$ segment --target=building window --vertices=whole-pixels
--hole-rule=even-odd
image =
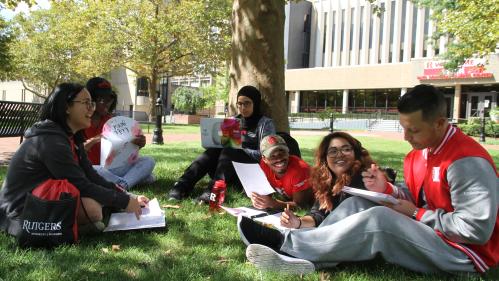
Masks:
[[[323,47],[322,54],[323,52],[322,59],[322,65],[323,67],[326,66],[325,59],[326,40],[327,23],[327,19],[328,13],[326,12],[324,13],[323,24]]]
[[[363,45],[363,37],[364,19],[364,6],[361,6],[360,9],[360,15],[359,38],[359,50],[362,50],[364,46]]]
[[[412,31],[413,29],[412,35],[411,54],[411,58],[415,58],[415,52],[417,33],[418,29],[417,28],[418,19],[417,18],[418,13],[418,9],[417,5],[414,5],[413,8],[413,16]]]
[[[342,65],[345,63],[343,57],[344,46],[345,42],[344,38],[345,34],[345,9],[342,9],[341,12],[341,30],[340,49],[340,61],[341,61],[340,65]]]
[[[391,7],[390,26],[390,30],[389,49],[389,56],[388,61],[391,62],[392,62],[393,53],[392,53],[394,38],[394,34],[395,32],[394,27],[395,15],[397,11],[395,9],[395,1],[391,1]]]
[[[399,58],[400,60],[398,61],[403,61],[403,56],[405,40],[405,36],[406,16],[407,0],[403,0],[402,3],[402,15],[400,18],[401,26],[400,53]]]
[[[372,45],[373,37],[374,19],[375,15],[373,13],[373,8],[371,5],[370,10],[370,14],[369,12],[370,17],[370,21],[369,36],[369,49],[368,54],[367,63],[369,63],[371,56]]]
[[[353,8],[351,8],[351,16],[350,31],[349,50],[352,51],[353,47],[354,28],[355,18],[355,9]]]
[[[382,61],[383,46],[387,43],[383,41],[384,26],[385,20],[385,13],[383,13],[380,17],[380,23],[379,30],[380,28],[379,36],[379,40],[378,59],[378,63],[381,63]],[[381,10],[384,11],[385,9],[385,3],[381,3],[380,6]]]
[[[331,48],[332,58],[335,50],[335,40],[336,22],[336,11],[333,11],[332,14],[332,28],[331,35],[332,33],[331,44]]]
[[[309,61],[310,45],[311,25],[311,19],[310,14],[306,14],[304,18],[304,49],[303,47],[304,52],[302,54],[302,65],[300,65],[304,68],[308,68],[309,66]]]
[[[429,16],[429,12],[430,12],[428,8],[425,8],[424,18],[425,16],[424,23],[424,38],[425,40],[423,46],[423,57],[427,57],[428,51],[428,46],[427,42],[429,31],[429,20],[430,22]]]
[[[137,89],[136,95],[139,96],[149,96],[148,81],[146,77],[139,77],[136,82],[137,84],[136,90]]]

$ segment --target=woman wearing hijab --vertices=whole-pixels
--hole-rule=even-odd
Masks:
[[[199,201],[208,202],[209,196],[215,180],[225,180],[226,184],[237,183],[238,179],[233,167],[232,161],[247,163],[259,163],[261,156],[259,149],[260,141],[267,135],[275,134],[275,127],[271,119],[261,114],[261,95],[258,89],[252,86],[244,86],[239,91],[237,95],[237,107],[239,114],[235,117],[241,119],[242,149],[226,148],[209,148],[192,162],[175,184],[169,193],[169,199],[181,200],[188,196],[192,191],[196,183],[205,175],[209,174],[211,178],[210,183],[198,199]]]

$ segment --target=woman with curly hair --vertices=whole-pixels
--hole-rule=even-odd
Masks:
[[[342,187],[346,185],[358,188],[365,189],[361,174],[362,171],[369,168],[374,162],[371,158],[368,151],[362,147],[361,143],[349,134],[344,132],[334,132],[324,137],[315,153],[315,164],[311,172],[309,183],[313,188],[316,201],[309,214],[302,217],[297,217],[291,210],[285,210],[281,217],[281,224],[286,227],[291,228],[318,227],[326,216],[344,200],[351,195],[341,192]]]

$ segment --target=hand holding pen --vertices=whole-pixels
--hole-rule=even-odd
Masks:
[[[385,191],[386,187],[386,183],[387,181],[384,173],[379,168],[376,164],[371,164],[371,167],[367,169],[368,170],[362,172],[363,181],[365,186],[368,190],[382,193]]]
[[[301,226],[301,219],[298,217],[290,210],[289,205],[288,203],[286,207],[284,210],[281,215],[280,222],[282,226],[290,228],[300,228]]]

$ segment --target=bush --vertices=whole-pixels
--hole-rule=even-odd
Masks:
[[[480,123],[475,120],[469,120],[468,124],[458,124],[458,127],[466,134],[470,136],[474,136],[477,137],[480,135],[481,127]],[[485,125],[485,135],[491,137],[496,137],[497,134],[499,134],[499,124],[496,123],[489,120],[488,120]]]
[[[206,103],[206,100],[198,89],[187,87],[178,87],[174,92],[172,96],[173,102],[175,106],[175,109],[188,114],[196,114],[196,110],[204,107]]]

